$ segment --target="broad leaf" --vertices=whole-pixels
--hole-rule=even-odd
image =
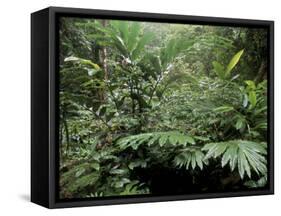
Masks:
[[[64,61],[67,62],[71,61],[80,63],[86,65],[90,66],[96,70],[100,70],[100,69],[99,65],[94,63],[90,60],[76,57],[72,56],[65,58]]]
[[[244,49],[236,53],[230,61],[226,68],[225,75],[225,77],[228,77],[235,66],[236,66],[240,59],[244,51]]]
[[[154,35],[150,32],[146,33],[144,33],[144,35],[140,37],[140,38],[136,46],[132,52],[132,56],[131,54],[133,60],[136,60],[140,55],[145,47],[145,45],[146,45],[152,40],[153,36]]]
[[[248,97],[248,98],[250,102],[250,106],[251,104],[250,108],[254,108],[256,105],[257,101],[257,97],[255,91],[250,91]]]
[[[141,26],[139,22],[133,22],[130,26],[129,36],[128,41],[128,48],[129,52],[133,52],[132,51],[136,46],[140,32],[141,28]]]

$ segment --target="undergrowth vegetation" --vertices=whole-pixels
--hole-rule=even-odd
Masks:
[[[60,149],[59,186],[61,199],[147,194],[181,194],[211,192],[240,191],[266,186],[267,182],[267,45],[267,30],[250,28],[149,23],[71,18],[60,18],[60,91],[59,98],[60,120],[59,131]]]

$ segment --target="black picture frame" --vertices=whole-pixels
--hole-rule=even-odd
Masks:
[[[134,203],[180,200],[187,200],[207,198],[235,197],[242,196],[274,194],[274,22],[270,21],[208,17],[164,14],[101,10],[99,10],[55,7],[51,7],[32,13],[31,18],[31,201],[48,208],[58,208],[100,205]],[[58,121],[58,109],[57,111],[58,97],[58,24],[57,19],[62,16],[97,18],[100,19],[110,19],[142,21],[191,24],[226,26],[253,27],[262,27],[268,30],[268,94],[268,164],[269,173],[268,179],[269,183],[267,188],[248,191],[219,193],[197,194],[169,196],[148,196],[108,197],[97,199],[69,200],[59,200],[57,196],[58,186],[58,145],[57,141],[58,133],[57,127]]]

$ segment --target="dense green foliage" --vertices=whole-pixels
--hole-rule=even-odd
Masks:
[[[59,129],[60,139],[60,199],[145,194],[178,194],[245,190],[254,187],[264,187],[267,183],[267,87],[266,30],[256,29],[191,25],[167,24],[68,18],[62,18],[60,24],[60,125]]]

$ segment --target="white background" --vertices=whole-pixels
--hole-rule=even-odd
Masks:
[[[177,215],[225,215],[229,216],[236,215],[277,215],[281,205],[280,195],[280,150],[279,143],[281,139],[280,132],[281,105],[278,96],[281,91],[280,62],[280,56],[281,48],[278,40],[281,35],[281,15],[278,0],[233,0],[229,1],[225,0],[153,0],[74,0],[70,1],[62,0],[53,1],[49,0],[2,0],[0,9],[0,109],[0,215],[50,215],[95,215],[99,216],[106,215]],[[49,6],[58,6],[103,9],[135,11],[179,14],[243,18],[275,20],[275,81],[276,85],[275,92],[275,131],[276,135],[275,140],[275,195],[251,197],[227,198],[204,200],[170,202],[94,207],[51,210],[38,206],[29,202],[30,181],[30,13]]]

